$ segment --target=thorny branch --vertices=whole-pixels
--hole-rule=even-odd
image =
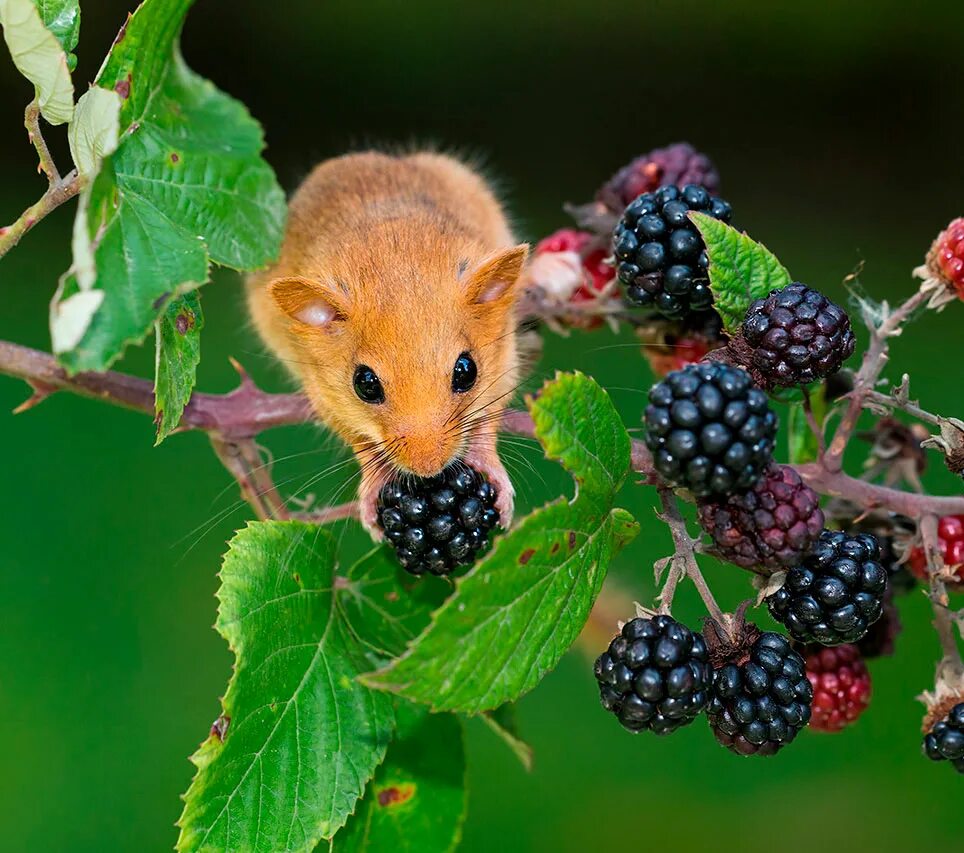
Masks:
[[[55,209],[76,195],[81,190],[81,179],[75,169],[65,176],[61,177],[48,148],[40,126],[40,112],[38,104],[35,100],[26,108],[24,124],[27,130],[29,140],[36,150],[39,158],[39,168],[48,178],[48,188],[40,200],[25,210],[15,222],[8,226],[0,228],[0,259],[16,245],[26,232]]]

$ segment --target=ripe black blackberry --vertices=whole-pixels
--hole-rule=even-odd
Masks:
[[[948,760],[959,773],[964,773],[964,701],[954,706],[945,718],[938,721],[925,736],[923,742],[923,750],[927,757],[935,761]]]
[[[711,307],[713,299],[708,280],[708,259],[702,237],[687,216],[690,211],[700,211],[724,222],[730,222],[731,209],[728,203],[712,196],[704,186],[691,184],[681,188],[666,186],[655,192],[642,194],[627,206],[613,233],[613,252],[617,262],[616,273],[625,288],[625,297],[632,305],[654,308],[668,318],[680,318],[693,311],[706,311]]]
[[[824,525],[824,515],[819,505],[819,497],[790,466],[771,463],[752,489],[721,498],[700,500],[698,514],[700,525],[713,539],[715,552],[723,559],[745,568],[767,573],[791,566],[796,563],[819,537]]]
[[[691,722],[707,705],[712,677],[706,645],[702,636],[666,615],[658,615],[651,619],[636,618],[626,623],[606,651],[595,662],[594,673],[599,686],[601,703],[605,709],[615,714],[624,727],[633,732],[648,730],[660,735],[669,733]]]
[[[836,373],[846,359],[853,355],[855,339],[847,313],[823,295],[801,283],[795,282],[754,302],[748,310],[742,326],[742,341],[734,341],[734,351],[739,359],[744,362],[757,382],[766,388],[810,383]]]
[[[748,640],[756,637],[743,653],[736,647],[731,648],[730,655],[739,657],[725,662],[715,670],[710,702],[707,709],[710,727],[719,743],[741,755],[772,755],[795,738],[797,734],[810,721],[813,690],[807,677],[804,660],[783,636],[770,632],[761,633],[753,626],[746,626]]]
[[[644,417],[647,445],[653,454],[654,466],[662,478],[675,485],[686,487],[698,498],[727,494],[752,487],[771,460],[778,419],[769,406],[766,394],[754,385],[745,370],[717,362],[700,362],[671,373],[651,389]]]
[[[887,573],[879,561],[879,546],[875,536],[863,532],[853,536],[840,531],[825,530],[801,563],[788,571],[784,586],[766,598],[771,615],[788,628],[794,638],[805,643],[815,642],[827,645],[856,642],[866,634],[869,627],[881,617],[887,584]]]
[[[472,563],[478,553],[487,543],[489,533],[499,523],[499,514],[495,507],[496,493],[490,483],[478,472],[463,465],[453,465],[431,478],[412,477],[390,483],[383,487],[378,497],[377,520],[387,539],[394,547],[400,564],[413,575],[428,573],[445,576],[458,566]]]

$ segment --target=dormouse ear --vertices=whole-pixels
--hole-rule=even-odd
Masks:
[[[496,252],[487,257],[473,270],[469,273],[465,291],[467,300],[471,304],[480,305],[498,303],[511,304],[515,297],[515,286],[519,280],[528,255],[528,244],[522,244]]]
[[[319,282],[301,277],[287,277],[272,280],[268,286],[268,292],[278,307],[293,319],[305,325],[317,328],[328,328],[335,322],[345,319],[346,311],[346,302],[343,295],[334,289]]]

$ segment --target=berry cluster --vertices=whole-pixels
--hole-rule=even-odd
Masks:
[[[935,761],[948,760],[959,773],[964,773],[964,701],[953,707],[945,718],[938,721],[924,737],[923,748],[927,757]]]
[[[817,542],[799,564],[788,571],[784,585],[766,598],[771,615],[787,627],[793,637],[802,642],[816,642],[827,646],[855,642],[865,635],[869,626],[879,619],[883,611],[883,600],[887,585],[887,574],[879,562],[879,546],[874,535],[862,533],[852,536],[839,531],[824,530]]]
[[[871,692],[870,676],[857,646],[845,644],[833,648],[819,647],[808,647],[806,655],[806,672],[813,689],[812,715],[810,724],[813,729],[826,732],[837,732],[855,721],[868,706]]]
[[[702,237],[688,218],[691,211],[703,212],[724,222],[730,222],[731,208],[725,201],[713,197],[705,187],[691,184],[680,189],[674,186],[664,187],[656,192],[641,195],[627,206],[613,233],[613,253],[617,262],[616,273],[626,288],[625,296],[632,305],[654,308],[666,317],[679,318],[693,311],[705,311],[711,308],[713,298],[708,279],[708,259]]]
[[[589,249],[596,239],[592,233],[570,228],[562,228],[537,243],[534,251],[535,255],[566,252],[572,252],[580,255],[581,267],[584,274],[584,281],[569,297],[573,303],[586,302],[597,297],[614,277],[613,267],[606,262],[608,251],[604,248]]]
[[[745,568],[765,572],[789,567],[798,562],[819,537],[824,525],[824,515],[819,506],[819,498],[794,469],[788,466],[771,463],[757,482],[750,490],[716,499],[707,499],[699,502],[699,520],[702,527],[713,539],[715,552],[723,559]]]
[[[927,260],[932,272],[946,285],[952,288],[958,298],[964,299],[964,217],[953,220],[935,241]]]
[[[711,728],[717,740],[732,751],[744,755],[771,755],[793,740],[810,719],[813,690],[806,674],[804,661],[784,637],[771,631],[759,634],[742,661],[729,661],[715,671],[710,703],[707,712]]]
[[[766,298],[757,300],[750,306],[742,327],[742,336],[751,349],[748,365],[756,380],[766,387],[808,384],[837,372],[845,360],[853,354],[855,341],[849,318],[845,311],[818,292],[800,283],[793,283],[781,289],[773,291]]]
[[[489,534],[499,523],[499,514],[495,507],[496,494],[493,488],[480,473],[463,465],[452,465],[436,476],[429,478],[409,477],[391,482],[382,488],[378,496],[377,522],[394,548],[400,565],[413,575],[447,575],[460,565],[470,564],[487,543]]]
[[[633,732],[649,730],[657,734],[667,734],[693,721],[707,704],[712,675],[703,638],[669,616],[659,615],[652,619],[636,618],[626,623],[604,653],[595,661],[594,674],[599,685],[601,702],[604,708],[615,714],[623,726]]]
[[[764,392],[755,386],[744,370],[716,362],[702,362],[671,373],[651,389],[644,418],[647,445],[652,452],[656,470],[668,482],[688,489],[697,497],[728,494],[753,487],[772,457],[777,421]]]
[[[652,192],[664,186],[684,186],[688,184],[700,184],[714,195],[719,189],[719,175],[709,158],[686,143],[677,143],[661,149],[656,149],[635,159],[616,173],[597,193],[597,200],[615,213],[621,212],[632,200],[645,193]]]

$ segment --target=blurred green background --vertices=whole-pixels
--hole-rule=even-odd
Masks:
[[[777,252],[795,275],[843,300],[842,278],[864,260],[863,285],[876,298],[898,299],[913,287],[909,274],[942,224],[964,212],[964,50],[964,9],[959,2],[908,4],[891,0],[798,4],[585,0],[350,2],[201,0],[188,19],[183,49],[190,65],[248,104],[267,129],[269,159],[289,190],[316,160],[365,144],[428,141],[483,156],[498,180],[525,237],[534,239],[565,223],[561,202],[586,200],[609,174],[635,154],[685,138],[714,157],[739,223]],[[0,415],[4,499],[0,525],[0,793],[3,851],[152,851],[172,848],[179,802],[193,772],[187,758],[215,718],[232,661],[214,631],[216,573],[225,542],[249,515],[202,435],[175,436],[156,450],[148,418],[60,394],[22,416]],[[741,759],[717,747],[702,721],[665,740],[630,736],[599,708],[588,659],[577,649],[518,707],[522,729],[536,749],[536,769],[528,776],[486,730],[468,725],[471,797],[462,850],[582,850],[628,845],[803,851],[835,839],[855,850],[960,849],[964,828],[955,773],[920,757],[918,692],[930,684],[938,649],[922,594],[905,599],[897,657],[873,663],[875,701],[856,727],[835,737],[807,733],[774,760]],[[47,350],[46,304],[67,264],[71,211],[61,209],[0,264],[0,337]],[[925,407],[961,416],[960,305],[912,326],[895,344],[892,378],[907,370]],[[236,276],[220,272],[206,289],[201,389],[228,390],[235,381],[226,358],[233,354],[270,388],[285,385],[247,327]],[[651,375],[629,336],[602,331],[549,341],[543,370],[579,367],[606,385],[629,425],[637,424]],[[29,92],[5,55],[0,58],[0,221],[11,221],[44,190],[20,124]],[[651,491],[628,487],[623,502],[642,520],[643,532],[612,568],[612,581],[643,602],[652,599],[652,561],[670,550],[669,534],[653,516]],[[278,476],[292,492],[339,453],[314,428],[272,432],[265,440],[277,457],[308,452],[279,464]],[[90,81],[133,0],[86,0],[77,82]],[[538,504],[567,486],[565,475],[532,452],[511,465],[524,505]],[[745,575],[707,560],[708,577],[726,606],[747,595]],[[0,376],[0,412],[24,400],[26,386]],[[962,490],[935,460],[925,482],[937,492]],[[151,375],[151,344],[125,358],[123,370]],[[702,612],[688,587],[678,595],[679,616],[695,621]],[[312,489],[324,501],[346,483],[335,475]],[[62,133],[50,134],[64,163]],[[351,532],[345,550],[361,545]]]

